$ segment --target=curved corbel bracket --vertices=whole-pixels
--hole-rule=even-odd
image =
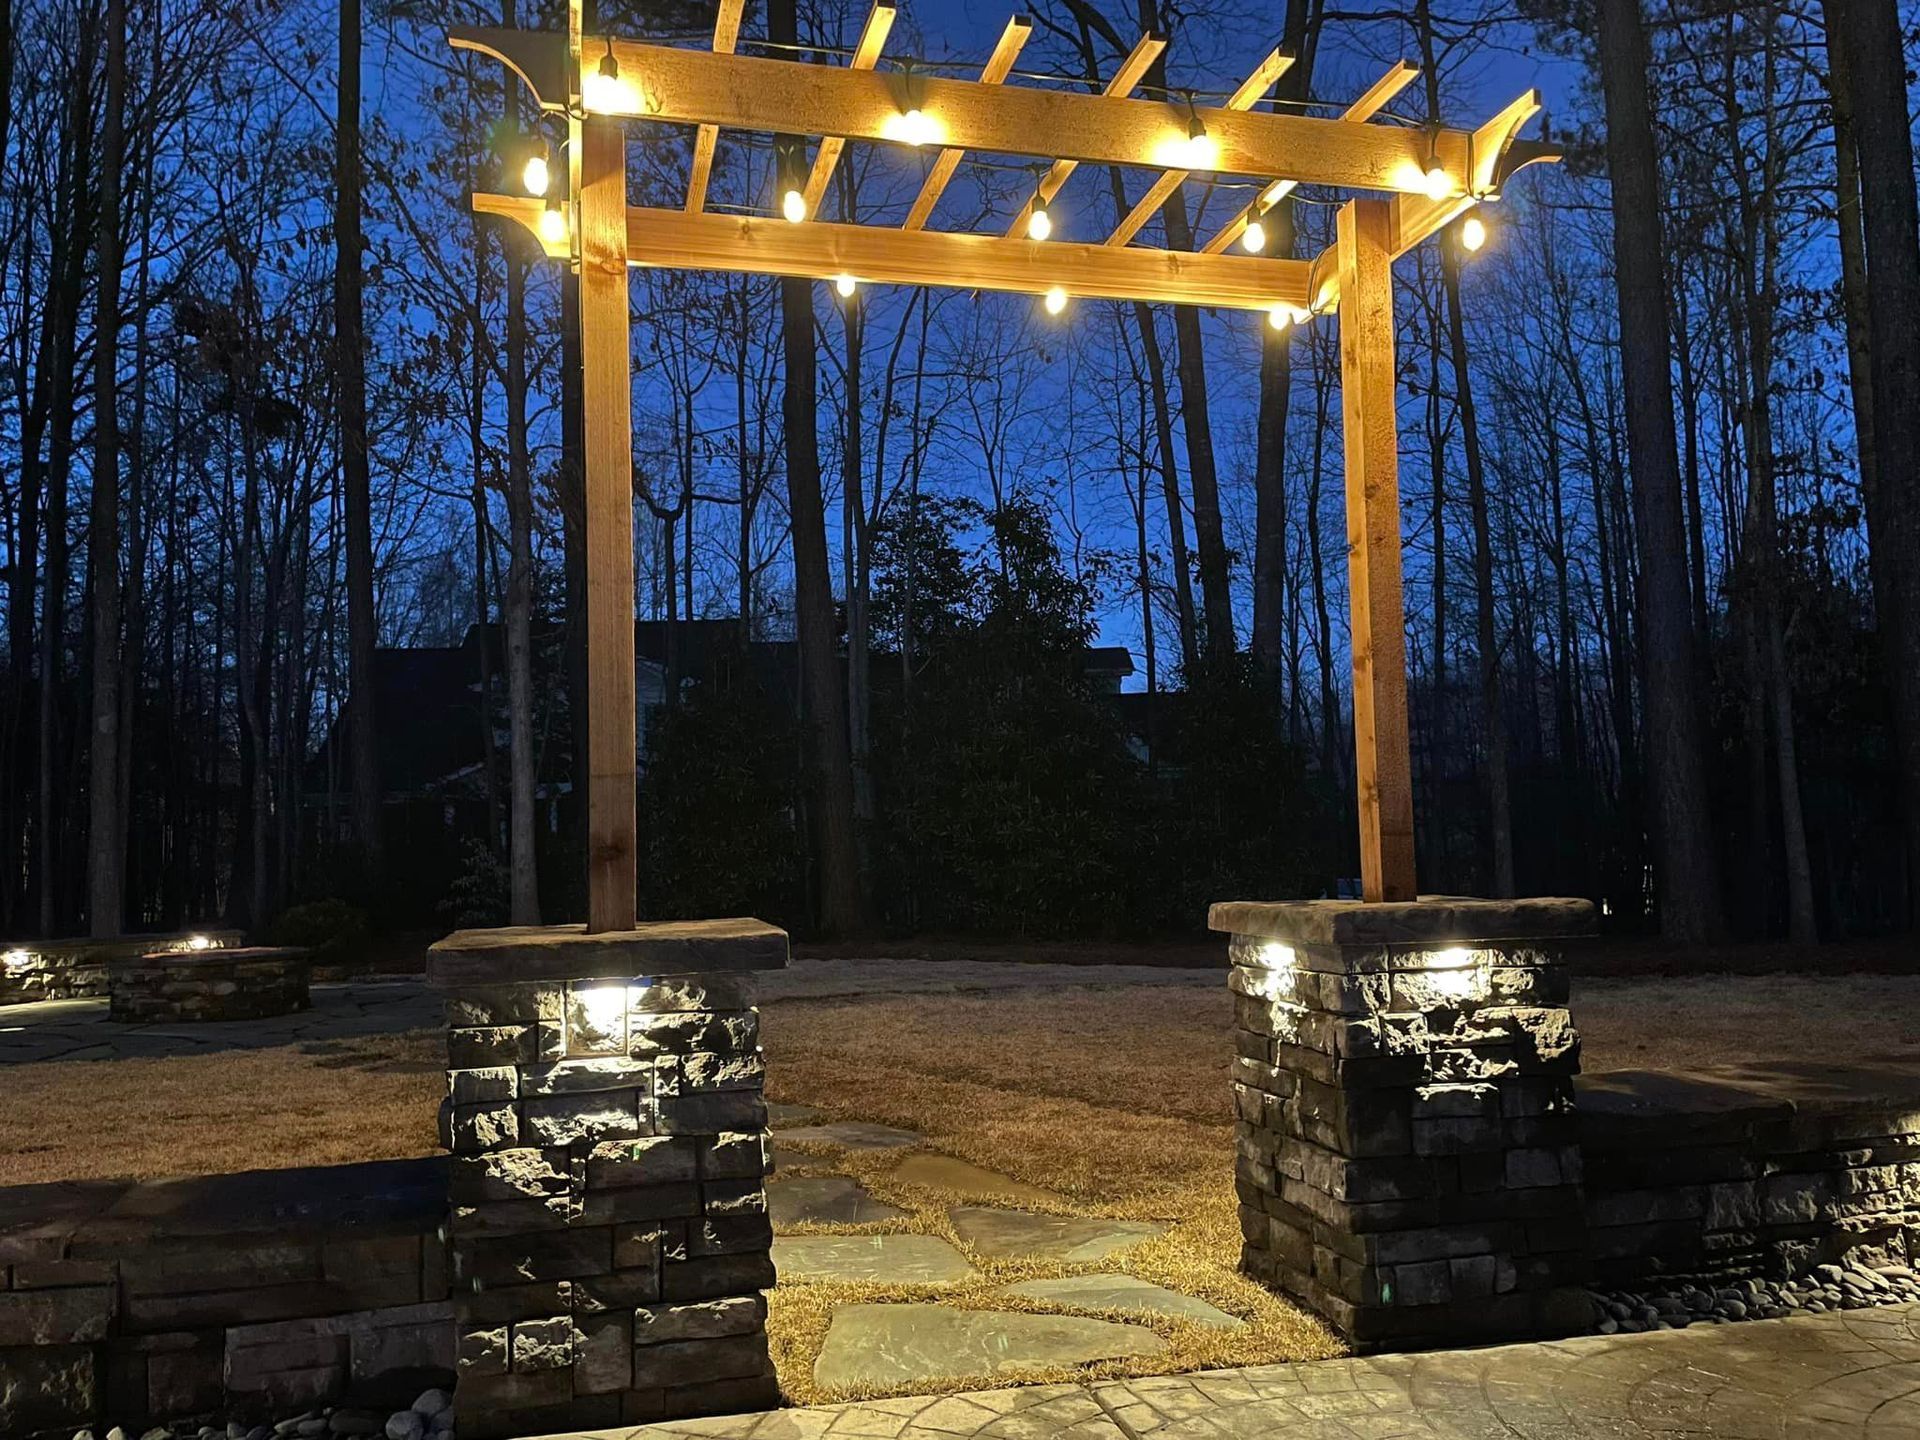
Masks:
[[[570,241],[563,235],[557,242],[549,240],[540,234],[539,223],[545,207],[541,201],[523,197],[476,191],[471,197],[472,208],[476,213],[491,215],[518,223],[534,240],[550,259],[567,260],[571,258]]]
[[[1508,164],[1509,156],[1520,143],[1515,137],[1541,108],[1538,89],[1530,89],[1473,132],[1471,147],[1471,183],[1467,190],[1475,197],[1488,198],[1497,194],[1503,180],[1521,166],[1534,160],[1557,159],[1560,152],[1552,147],[1540,147],[1538,142],[1530,142],[1529,148],[1544,151]]]
[[[500,27],[449,25],[447,35],[450,48],[483,54],[502,62],[520,76],[543,111],[562,112],[567,108],[569,89],[567,74],[567,36],[558,32],[517,30]]]
[[[1494,186],[1496,191],[1502,189],[1510,177],[1524,167],[1536,163],[1559,163],[1564,157],[1563,147],[1544,141],[1532,141],[1516,140],[1511,143],[1501,157],[1496,170]]]

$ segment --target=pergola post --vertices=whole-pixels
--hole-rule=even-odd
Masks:
[[[625,125],[622,121],[590,118],[579,122],[578,280],[582,379],[586,562],[588,706],[588,931],[631,931],[637,919],[636,721],[629,299],[627,253]]]
[[[1336,235],[1353,675],[1353,714],[1363,895],[1368,902],[1416,899],[1397,460],[1398,441],[1392,276],[1393,210],[1389,201],[1354,198],[1339,209]]]

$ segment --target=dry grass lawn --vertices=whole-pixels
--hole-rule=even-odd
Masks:
[[[922,1132],[935,1149],[1065,1196],[1078,1213],[1175,1222],[1170,1233],[1095,1267],[993,1262],[972,1254],[982,1278],[938,1293],[957,1306],[1040,1309],[996,1294],[1007,1282],[1080,1270],[1117,1268],[1202,1298],[1249,1321],[1245,1330],[1224,1333],[1170,1320],[1149,1321],[1171,1344],[1163,1358],[1108,1366],[1107,1373],[1155,1372],[1333,1354],[1337,1344],[1319,1324],[1238,1275],[1227,1064],[1230,1006],[1225,987],[1057,990],[778,1003],[764,1016],[770,1098]],[[189,1058],[21,1065],[0,1074],[0,1183],[198,1173],[404,1157],[432,1152],[443,1052],[437,1031]],[[1920,1061],[1920,977],[1766,977],[1581,981],[1574,1001],[1589,1070],[1717,1064],[1768,1058]],[[826,1398],[810,1375],[833,1306],[855,1300],[930,1298],[930,1292],[841,1285],[790,1285],[774,1294],[771,1337],[787,1395],[801,1403]],[[832,1167],[853,1174],[908,1215],[884,1227],[957,1238],[945,1215],[954,1195],[894,1180],[900,1151],[809,1157],[801,1171]]]

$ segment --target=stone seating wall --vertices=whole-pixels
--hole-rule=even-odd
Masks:
[[[141,935],[102,940],[75,938],[46,941],[0,942],[0,1007],[37,1001],[94,997],[108,994],[108,968],[111,960],[136,958],[159,950],[184,949],[195,936]],[[243,937],[237,931],[211,930],[193,933],[207,941],[209,950],[240,946]]]
[[[0,1190],[0,1436],[67,1436],[106,1417],[128,1428],[212,1410],[267,1419],[388,1382],[405,1404],[427,1383],[451,1384],[454,1362],[453,1312],[442,1229],[447,1217],[447,1161],[427,1159],[138,1183],[72,1182]]]
[[[1621,1071],[1582,1078],[1575,1089],[1585,1173],[1586,1214],[1597,1282],[1628,1289],[1656,1280],[1714,1281],[1751,1276],[1779,1279],[1804,1274],[1817,1265],[1920,1265],[1920,1086],[1893,1071],[1838,1067],[1754,1066],[1752,1073]]]

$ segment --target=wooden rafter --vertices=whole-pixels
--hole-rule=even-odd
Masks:
[[[1170,169],[1158,177],[1105,241],[1108,246],[1125,246],[1134,236],[1191,174],[1189,169]],[[1227,110],[1247,111],[1264,96],[1294,62],[1294,58],[1276,48],[1224,103]]]
[[[895,8],[886,4],[875,4],[868,15],[847,70],[871,72],[877,64],[896,15]],[[820,131],[822,138],[804,189],[808,215],[816,214],[845,146],[846,137]],[[817,133],[788,131],[784,133]]]
[[[1420,73],[1419,68],[1401,59],[1348,107],[1339,118],[1347,123],[1363,123],[1378,113]],[[1288,178],[1280,178],[1266,188],[1203,246],[1205,253],[1220,253],[1240,239],[1250,221],[1262,215],[1295,187],[1297,182]]]
[[[776,219],[629,207],[627,231],[629,264],[678,269],[715,270],[826,280],[845,274],[870,283],[944,285],[1040,295],[1056,285],[1072,297],[1194,304],[1254,311],[1308,303],[1310,267],[1307,261],[1231,255],[1210,256],[1135,247],[1115,247],[813,221],[798,226]],[[472,198],[475,210],[511,219],[536,233],[542,202],[529,198],[479,193]],[[566,244],[545,242],[549,255],[563,257]]]
[[[910,230],[922,229],[962,158],[964,149],[946,146],[935,160],[909,212],[904,228]],[[1017,15],[1010,19],[982,73],[980,83],[984,85],[998,85],[1004,81],[1031,33],[1031,23],[1026,17]]]
[[[691,213],[700,213],[704,208],[707,188],[719,131],[717,126],[708,124],[697,127],[685,208]],[[715,26],[713,48],[716,53],[733,53],[736,47],[744,0],[720,0]]]
[[[902,109],[895,75],[761,57],[665,47],[615,38],[610,47],[622,73],[634,79],[639,98],[630,118],[783,134],[832,136],[845,140],[896,141]],[[925,76],[915,78],[917,104],[934,132],[931,142],[946,147],[1095,163],[1167,168],[1186,141],[1190,116],[1185,104]],[[1456,191],[1468,189],[1471,136],[1463,130],[1352,124],[1322,117],[1207,107],[1196,111],[1219,150],[1211,172],[1286,177],[1303,184],[1424,194],[1427,169],[1436,166],[1452,177]],[[529,78],[558,73],[561,39],[556,33],[449,27],[451,44],[495,55]],[[605,36],[585,40],[586,54],[605,50]],[[544,107],[557,106],[535,85]]]
[[[1129,96],[1146,72],[1165,50],[1168,41],[1163,37],[1149,32],[1140,38],[1103,89],[1103,97],[1114,98]],[[1050,204],[1080,163],[1071,159],[1056,159],[1037,185],[1034,193],[1015,217],[1007,232],[1008,236],[1024,236],[1028,221],[1037,205]]]

